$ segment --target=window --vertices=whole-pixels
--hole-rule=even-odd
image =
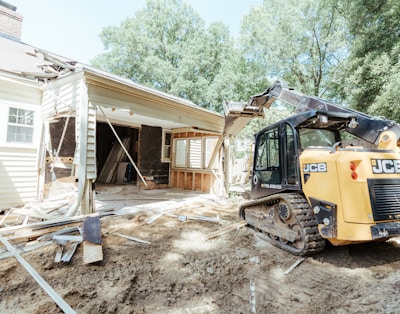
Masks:
[[[23,109],[11,107],[10,106],[9,110],[7,130],[7,142],[12,143],[33,143],[34,119],[34,111]]]
[[[186,150],[187,144],[187,140],[185,139],[178,139],[176,140],[175,141],[175,166],[178,167],[186,167],[186,156],[187,152]]]
[[[172,132],[163,130],[162,143],[162,152],[161,161],[164,162],[170,162],[171,160],[171,133]]]
[[[195,139],[190,139],[189,142],[189,168],[193,168],[200,169],[202,168],[202,140],[201,138],[197,138]]]
[[[204,154],[205,154],[204,158],[205,162],[204,167],[207,168],[208,168],[212,156],[216,147],[217,141],[218,143],[218,139],[217,137],[214,137],[210,138],[205,138],[205,147]],[[211,169],[216,168],[216,158],[211,166],[210,164],[210,167]]]
[[[257,145],[256,152],[256,169],[265,183],[277,184],[281,182],[280,162],[279,147],[279,133],[277,127],[276,129],[270,130],[263,134],[259,141]]]
[[[205,138],[198,137],[200,138],[178,139],[174,139],[174,144],[175,160],[174,167],[188,168],[197,169],[207,169],[215,148],[218,141],[218,137],[203,137]],[[216,161],[210,168],[215,168]]]
[[[335,137],[335,132],[330,130],[324,129],[301,129],[300,132],[300,140],[302,148],[303,149],[304,149],[311,146],[328,146],[330,147],[336,142]]]

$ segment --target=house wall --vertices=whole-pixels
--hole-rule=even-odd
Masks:
[[[209,193],[220,194],[222,187],[218,169],[220,168],[218,159],[212,167],[208,168],[206,155],[205,140],[208,139],[213,139],[217,140],[219,137],[213,134],[198,132],[181,132],[177,133],[173,133],[173,148],[170,185],[173,188]],[[176,144],[179,139],[187,141],[186,153],[186,165],[177,165],[177,148]],[[190,147],[190,140],[202,140],[202,145],[201,147],[197,145],[194,149]],[[196,167],[191,166],[190,158],[195,159],[195,163],[201,163],[201,167],[195,166]]]
[[[73,76],[57,81],[51,82],[44,88],[43,95],[41,114],[43,119],[50,118],[59,115],[63,115],[67,114],[71,111],[76,110],[82,98],[82,93],[87,92],[82,90],[85,84],[82,84],[82,75],[73,75]]]
[[[41,92],[36,83],[28,80],[14,78],[0,75],[0,208],[4,208],[15,207],[36,199],[38,186],[38,162],[37,157],[41,134],[40,109]],[[31,143],[26,143],[10,142],[7,138],[10,107],[34,112],[33,136]]]

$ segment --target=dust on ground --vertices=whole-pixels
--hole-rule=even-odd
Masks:
[[[226,226],[238,222],[238,206],[241,198],[227,200],[205,199],[203,203],[198,201],[175,212],[167,213],[151,224],[146,223],[150,213],[140,212],[119,216],[101,217],[103,261],[86,265],[82,264],[83,247],[79,246],[70,263],[54,263],[57,244],[52,244],[22,255],[58,294],[78,313],[267,313],[400,313],[400,249],[395,242],[372,243],[341,247],[327,246],[323,252],[311,257],[306,257],[297,267],[286,273],[299,258],[270,245],[257,237],[255,231],[246,227],[239,228],[206,241],[204,237]],[[61,313],[61,310],[19,263],[14,257],[0,260],[0,313]],[[201,215],[209,217],[219,217],[221,223],[190,219],[183,221],[176,215]],[[115,235],[115,229],[120,233],[151,242],[151,244],[140,243]],[[129,205],[129,201],[125,200],[123,206]]]

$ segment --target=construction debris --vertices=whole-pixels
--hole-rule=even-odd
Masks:
[[[84,247],[83,262],[85,264],[97,262],[103,260],[103,256],[100,225],[100,218],[97,213],[95,216],[88,216],[84,218],[82,227],[83,247]]]
[[[57,293],[37,272],[19,253],[14,247],[14,246],[10,244],[6,238],[0,236],[0,240],[20,263],[30,274],[38,283],[45,291],[55,302],[65,313],[76,313]]]
[[[242,221],[235,223],[221,229],[207,235],[208,236],[203,237],[203,241],[206,241],[210,239],[218,236],[229,232],[235,229],[238,229],[246,225],[248,223],[245,221]]]
[[[118,236],[124,238],[137,242],[147,244],[151,244],[151,242],[144,240],[140,239],[130,236],[119,233],[111,233]]]
[[[288,269],[284,272],[285,275],[289,274],[292,271],[299,265],[303,262],[305,258],[301,258],[299,259]]]

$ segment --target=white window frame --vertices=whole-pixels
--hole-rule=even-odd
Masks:
[[[181,168],[199,170],[209,170],[217,168],[216,166],[216,162],[208,169],[208,164],[210,160],[218,140],[218,136],[206,136],[202,137],[178,138],[173,139],[173,148],[174,156],[173,168]],[[213,148],[207,152],[207,141],[211,139],[215,142],[214,143]],[[195,146],[195,150],[201,153],[194,155],[191,146]],[[180,148],[184,146],[185,151],[180,151]]]
[[[41,123],[39,113],[40,107],[36,105],[32,104],[31,105],[22,103],[5,100],[0,99],[0,146],[6,147],[35,148],[39,143],[40,129]],[[10,108],[15,108],[24,110],[28,110],[33,112],[33,127],[32,142],[28,143],[24,142],[7,142],[8,132],[9,118]]]
[[[172,132],[169,130],[163,130],[162,134],[162,138],[161,157],[161,161],[164,162],[171,162],[172,144],[173,139],[172,138]],[[168,133],[170,140],[169,144],[166,143]],[[169,152],[168,157],[165,153],[167,149]]]
[[[173,143],[174,157],[175,155],[174,162],[174,167],[179,168],[186,168],[187,166],[187,155],[188,147],[187,142],[188,142],[186,138],[176,138],[178,139],[174,139]],[[181,146],[185,147],[180,151]],[[181,143],[183,144],[178,144]]]
[[[9,107],[7,126],[7,134],[6,139],[7,143],[24,144],[32,145],[34,141],[35,121],[35,112],[32,110],[15,107]],[[10,131],[12,127],[13,131]]]
[[[207,169],[217,169],[217,162],[218,161],[214,160],[213,164],[208,167],[212,156],[218,142],[219,137],[217,136],[212,136],[214,137],[209,136],[207,137],[205,137],[203,142],[204,146],[203,153],[204,168]],[[207,149],[207,144],[208,140],[213,140],[214,142],[212,149],[208,150]]]

